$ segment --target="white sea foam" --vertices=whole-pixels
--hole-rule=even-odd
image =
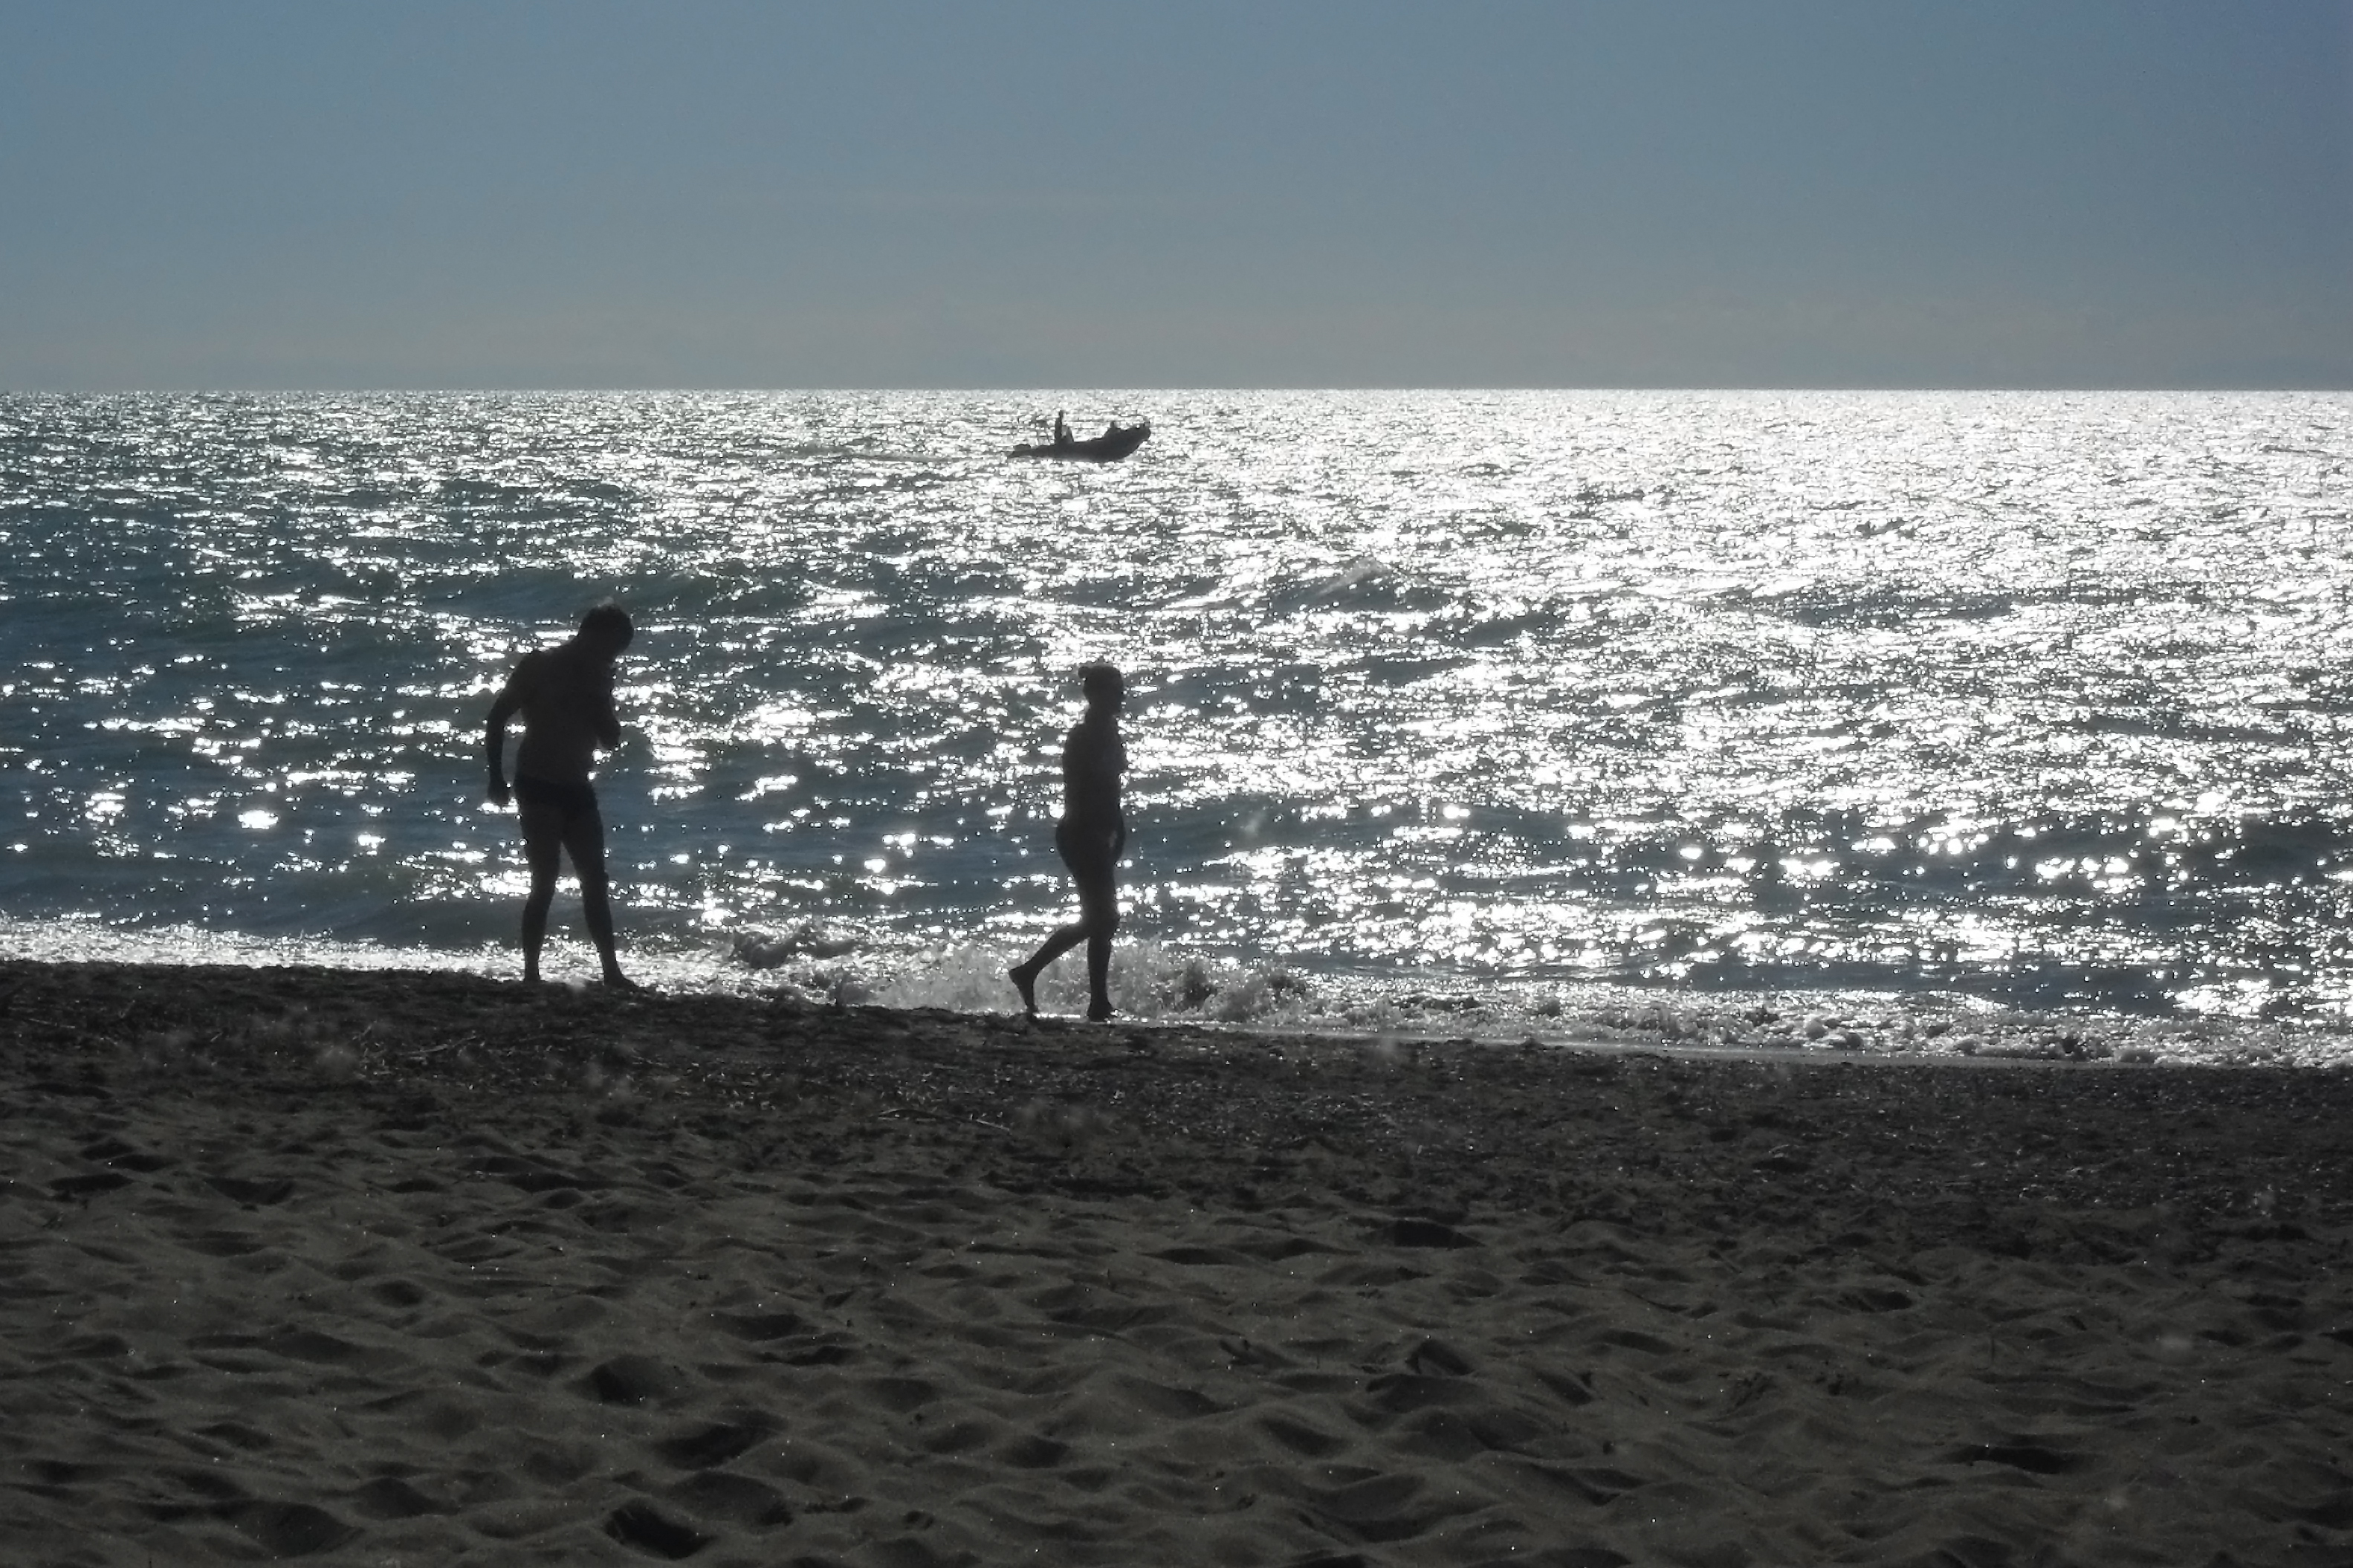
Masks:
[[[1400,988],[1385,976],[1309,975],[1280,965],[1249,968],[1143,942],[1118,944],[1111,990],[1122,1021],[1351,1036],[1395,1051],[1421,1040],[1456,1039],[1503,1045],[1792,1056],[1914,1056],[2118,1065],[2353,1067],[2353,1019],[2338,1015],[2284,1025],[2217,1017],[2148,1017],[2111,1013],[2016,1011],[1951,994],[1669,994],[1618,984],[1493,982],[1468,991],[1434,992]],[[1011,1014],[1019,1005],[1005,971],[1027,951],[979,943],[903,954],[839,953],[829,959],[751,964],[731,942],[630,947],[624,955],[632,976],[664,993],[788,995],[803,1003]],[[516,978],[521,964],[512,948],[496,944],[459,951],[307,938],[261,938],[184,928],[119,930],[91,921],[0,921],[0,957],[47,961],[442,970]],[[1043,1012],[1076,1018],[1087,1006],[1083,957],[1075,953],[1047,971],[1037,989]],[[596,966],[585,946],[554,942],[544,971],[553,983],[593,986]]]

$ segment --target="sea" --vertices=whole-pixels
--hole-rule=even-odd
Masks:
[[[1017,1005],[1003,971],[1074,909],[1051,843],[1060,747],[1090,660],[1126,671],[1131,831],[1113,997],[1130,1018],[1540,1043],[1608,1037],[1704,1049],[1896,1051],[2326,1065],[2353,1063],[2352,394],[1073,391],[0,396],[0,955],[517,971],[522,869],[514,819],[483,798],[484,713],[513,661],[612,600],[637,623],[617,683],[625,740],[599,769],[627,965],[657,986],[987,1012]],[[1012,458],[1062,410],[1076,431],[1148,419],[1151,439],[1113,465]],[[550,973],[575,984],[596,974],[568,883],[551,930]],[[1077,954],[1040,987],[1050,1011],[1082,1005]]]

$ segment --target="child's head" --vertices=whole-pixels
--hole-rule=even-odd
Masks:
[[[1097,662],[1084,667],[1082,671],[1082,688],[1091,706],[1098,708],[1117,708],[1124,699],[1124,679],[1119,670],[1108,663]]]

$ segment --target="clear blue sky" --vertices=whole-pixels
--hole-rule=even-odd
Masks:
[[[1812,385],[2353,385],[2353,0],[1515,0],[831,4],[0,0],[0,387]]]

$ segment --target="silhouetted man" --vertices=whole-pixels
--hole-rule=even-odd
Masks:
[[[489,798],[503,806],[512,795],[502,765],[507,721],[520,710],[525,724],[512,784],[531,876],[522,924],[525,980],[540,980],[540,955],[562,856],[568,854],[582,892],[586,922],[599,954],[606,985],[636,990],[617,964],[599,805],[589,778],[596,750],[617,747],[620,738],[613,695],[615,660],[633,637],[633,626],[625,611],[608,603],[589,611],[570,640],[523,655],[487,716]]]
[[[1127,766],[1117,719],[1125,694],[1121,672],[1107,664],[1094,664],[1082,671],[1082,686],[1088,703],[1085,715],[1067,738],[1063,752],[1064,807],[1056,829],[1056,846],[1074,881],[1081,904],[1081,920],[1053,931],[1029,961],[1008,971],[1029,1015],[1036,1016],[1035,984],[1046,967],[1082,940],[1087,945],[1091,1000],[1087,1016],[1091,1021],[1106,1021],[1113,1013],[1106,989],[1113,937],[1119,923],[1114,872],[1127,837],[1121,801],[1121,777]]]

